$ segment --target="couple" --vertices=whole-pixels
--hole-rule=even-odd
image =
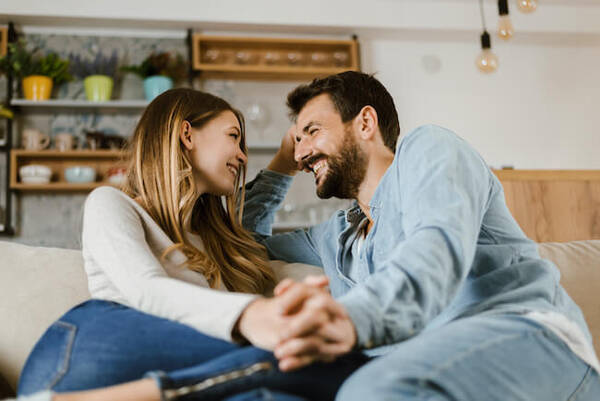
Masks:
[[[534,242],[526,238],[506,207],[502,186],[477,153],[454,133],[436,126],[423,126],[399,139],[400,128],[393,100],[383,85],[371,75],[348,71],[297,87],[286,99],[294,122],[271,164],[245,187],[246,142],[242,115],[220,98],[190,89],[173,89],[159,96],[145,110],[132,139],[127,184],[123,191],[107,187],[94,190],[84,204],[83,253],[92,299],[70,310],[47,330],[30,355],[20,379],[19,394],[41,400],[276,400],[281,401],[320,400],[594,400],[600,392],[599,366],[582,313],[559,284],[559,272],[550,262],[540,259]],[[307,230],[271,236],[273,218],[298,170],[314,173],[318,197],[355,199],[354,206]],[[268,263],[269,258],[321,266],[325,275],[309,277],[300,283],[287,278],[276,284],[278,265]]]

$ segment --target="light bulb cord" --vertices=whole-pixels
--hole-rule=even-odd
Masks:
[[[486,25],[485,19],[484,12],[483,0],[479,0],[479,4],[481,20],[483,29],[485,31],[487,30]]]

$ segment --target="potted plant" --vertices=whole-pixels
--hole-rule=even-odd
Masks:
[[[181,55],[177,54],[174,55],[167,52],[152,53],[138,65],[131,65],[122,67],[123,71],[135,73],[144,79],[144,90],[146,99],[150,101],[163,92],[173,87],[174,83],[186,78],[188,69],[187,64]]]
[[[22,80],[22,86],[24,97],[30,100],[45,100],[49,99],[52,91],[53,84],[57,85],[72,79],[69,73],[69,61],[61,58],[55,53],[49,53],[43,56],[37,48],[31,51],[27,50],[25,41],[21,41],[14,43],[9,43],[7,55],[0,59],[0,72],[9,73]]]
[[[110,100],[111,96],[117,69],[117,52],[115,49],[110,56],[106,56],[101,53],[97,54],[94,59],[85,59],[78,55],[69,55],[70,65],[70,71],[73,76],[83,80],[87,100],[93,101],[106,101]]]

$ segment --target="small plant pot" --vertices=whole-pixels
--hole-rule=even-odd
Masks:
[[[144,91],[146,100],[151,101],[157,96],[173,87],[173,81],[168,77],[160,75],[154,75],[156,76],[151,76],[144,79]]]
[[[84,86],[87,100],[99,102],[103,101],[107,101],[111,99],[111,96],[114,82],[112,78],[108,76],[102,75],[92,75],[84,78]]]
[[[22,83],[23,90],[25,98],[29,100],[48,100],[51,95],[53,84],[52,79],[45,76],[34,75],[23,78]]]

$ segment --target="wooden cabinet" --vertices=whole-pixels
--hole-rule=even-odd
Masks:
[[[562,242],[577,240],[600,239],[600,170],[496,170],[495,173],[503,185],[507,204],[511,212],[527,236],[538,242],[545,242],[549,241]]]
[[[348,70],[360,70],[357,40],[319,40],[315,39],[247,37],[223,36],[212,36],[200,34],[193,34],[192,42],[193,69],[201,72],[203,78],[257,79],[308,80],[316,77],[334,74]]]

